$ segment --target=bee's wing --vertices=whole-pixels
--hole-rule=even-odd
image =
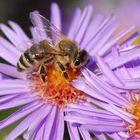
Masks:
[[[45,32],[46,33],[48,37],[48,41],[52,41],[50,42],[55,46],[59,40],[65,37],[66,36],[62,34],[60,30],[59,32],[59,29],[48,20],[37,12],[31,12],[30,15],[31,20],[34,27],[41,32]],[[39,19],[39,22],[36,22],[35,19]],[[40,24],[42,25],[39,25]]]

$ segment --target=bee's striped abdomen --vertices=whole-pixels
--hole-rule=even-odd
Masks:
[[[54,59],[54,55],[58,53],[55,49],[52,48],[47,40],[45,40],[40,42],[39,42],[33,45],[22,54],[17,64],[17,70],[21,72],[32,70],[32,68],[36,67],[37,66],[38,66],[43,63],[48,64],[52,63]]]
[[[35,63],[35,60],[34,60],[30,51],[30,49],[29,49],[25,51],[21,56],[17,64],[17,70],[20,71],[27,71],[32,68]]]

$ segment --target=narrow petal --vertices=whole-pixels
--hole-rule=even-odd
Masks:
[[[47,117],[47,116],[50,112],[52,108],[52,106],[50,105],[46,105],[46,107],[42,113],[40,115],[39,113],[35,121],[32,122],[29,127],[27,131],[24,135],[24,138],[27,139],[28,139],[33,136],[33,133],[34,135],[36,139],[36,136],[35,136],[36,134],[34,134],[35,131],[37,131],[40,124],[41,124],[42,120],[45,120],[43,121],[44,125],[44,130],[45,128],[45,121],[46,123],[45,119],[46,121],[45,117]],[[42,138],[43,136],[44,131],[43,129]]]
[[[99,27],[103,19],[103,16],[101,15],[96,15],[92,20],[88,27],[85,35],[83,40],[82,41],[82,42],[80,46],[81,48],[86,47],[85,44],[91,40],[93,35],[93,33],[94,35],[96,31]]]
[[[3,24],[1,24],[0,27],[1,29],[11,42],[16,46],[18,50],[25,50],[25,48],[23,48],[27,45],[23,43],[22,42],[19,37],[16,33],[17,32],[15,32],[7,26]]]
[[[43,105],[43,101],[42,103],[39,99],[38,101],[35,101],[31,103],[26,105],[11,115],[5,119],[1,121],[0,122],[0,130],[1,130],[6,127],[19,120],[27,115],[38,108],[42,105]]]
[[[118,109],[115,108],[113,104],[108,104],[100,102],[98,102],[98,101],[91,98],[91,99],[96,105],[100,106],[106,110],[107,110],[113,113],[113,114],[118,116],[124,120],[130,123],[131,124],[135,125],[134,121],[130,118],[134,118],[134,116],[132,114],[128,113],[124,114],[126,113],[122,113],[120,112],[124,110],[118,108]]]
[[[96,118],[96,119],[89,117],[83,115],[83,116],[76,114],[78,115],[68,115],[63,118],[67,121],[69,121],[75,123],[86,125],[89,124],[92,126],[100,125],[104,126],[104,125],[109,127],[110,126],[119,127],[117,126],[122,126],[123,127],[124,126],[123,121],[122,121],[115,120],[109,121],[109,119],[105,119],[100,116],[100,118]]]
[[[119,25],[120,24],[115,23],[117,24],[113,24],[111,28],[110,26],[111,30],[110,28],[109,32],[107,28],[107,32],[106,30],[104,34],[107,34],[103,37],[102,37],[101,41],[97,43],[97,45],[93,48],[92,48],[90,53],[92,57],[93,56],[97,53],[99,52],[97,51],[100,51],[105,44],[109,39],[115,31],[116,29],[117,31],[117,29]]]
[[[91,83],[93,87],[97,87],[95,88],[99,90],[99,92],[100,92],[106,97],[111,100],[119,104],[127,107],[129,106],[129,102],[118,92],[117,92],[115,88],[111,87],[109,84],[102,80],[97,76],[89,70],[88,69],[84,69],[82,72],[82,73],[87,80]]]
[[[14,55],[16,58],[19,58],[21,54],[21,52],[16,48],[15,47],[14,45],[13,45],[8,41],[2,37],[0,37],[0,43],[2,47],[3,45],[3,49],[4,48]]]
[[[13,97],[10,99],[8,99],[4,102],[0,103],[0,112],[2,110],[9,109],[14,107],[21,106],[36,100],[39,98],[37,97],[32,97],[34,96],[31,97],[27,95],[29,94],[24,94],[22,95],[18,96],[20,95],[18,95],[14,97]]]
[[[42,137],[43,135],[44,126],[46,125],[44,124],[44,120],[39,124],[39,127],[37,128],[37,132],[36,135],[32,138],[33,140],[43,140]],[[44,140],[45,140],[45,139]]]
[[[85,130],[86,129],[90,130],[89,131],[93,130],[91,131],[105,132],[115,132],[126,131],[126,128],[125,128],[121,126],[113,127],[115,126],[103,125],[105,126],[101,125],[99,125],[93,126],[95,125],[90,125],[86,124],[88,125],[81,125],[80,128]]]
[[[29,127],[31,122],[34,121],[34,118],[35,120],[39,113],[40,114],[46,107],[46,105],[45,105],[43,106],[37,110],[32,113],[23,120],[17,127],[12,130],[12,133],[11,131],[9,135],[8,133],[7,140],[14,140],[20,135]]]
[[[10,65],[0,63],[0,72],[9,76],[21,79],[26,79],[26,75],[23,73],[17,71],[16,68]]]
[[[70,114],[73,115],[78,114],[82,116],[82,115],[87,117],[88,119],[88,117],[93,118],[101,118],[101,117],[105,119],[116,120],[116,121],[119,120],[117,121],[121,120],[119,117],[114,115],[113,117],[113,114],[107,114],[108,112],[107,111],[105,112],[104,110],[96,109],[98,111],[94,111],[82,110],[82,108],[78,110],[78,108],[66,108],[65,111]]]
[[[123,83],[119,80],[121,79],[117,79],[119,78],[113,73],[111,69],[104,61],[101,57],[97,56],[96,59],[97,57],[97,63],[99,67],[109,80],[116,86],[124,86]]]
[[[134,68],[129,68],[127,69],[130,74],[132,77],[133,78],[140,78],[140,74],[139,70],[140,72],[140,67],[136,67]]]
[[[59,109],[58,110],[57,116],[58,120],[58,121],[56,125],[57,126],[55,138],[54,140],[63,140],[64,132],[64,115],[63,110]]]
[[[79,24],[77,28],[77,30],[75,34],[75,39],[80,45],[80,43],[82,40],[84,36],[85,32],[87,28],[91,17],[92,11],[92,6],[88,6],[87,9],[86,7],[83,13],[79,22]]]
[[[120,68],[114,71],[117,75],[119,78],[126,79],[132,79],[132,77],[127,68],[123,67],[120,67]]]
[[[18,36],[20,38],[21,42],[23,42],[29,46],[33,45],[32,44],[30,39],[25,33],[20,26],[16,23],[12,21],[10,21],[8,22],[10,26],[11,26]]]
[[[139,34],[137,33],[139,32],[135,32],[133,33],[126,39],[120,44],[120,49],[122,49],[126,48],[131,45],[132,45],[132,44],[137,38]]]
[[[103,133],[93,132],[96,137],[100,140],[107,140],[107,139]]]
[[[111,113],[107,111],[102,109],[98,109],[93,106],[92,104],[87,104],[89,105],[85,104],[87,105],[82,104],[84,105],[80,104],[68,104],[67,107],[69,107],[65,109],[65,110],[69,109],[67,110],[71,109],[69,110],[74,109],[79,110],[83,110],[87,111],[92,112],[92,111],[97,113],[98,115],[98,113],[105,114],[111,116],[112,116],[112,113]]]
[[[116,68],[125,64],[128,62],[140,57],[140,51],[139,47],[137,48],[132,50],[127,53],[126,54],[113,59],[112,61],[108,62],[108,64],[111,68],[112,69]]]
[[[6,102],[6,101],[10,101],[12,99],[19,96],[15,95],[10,95],[8,96],[2,96],[0,99],[0,104]]]
[[[91,88],[90,86],[86,85],[84,81],[80,81],[78,78],[78,80],[74,80],[72,83],[73,86],[80,90],[84,92],[88,95],[94,98],[98,99],[102,101],[114,103],[115,102],[113,102],[102,95],[102,93],[101,93],[95,89]]]
[[[87,43],[86,41],[84,45],[83,43],[83,47],[87,50],[91,49],[91,48],[95,49],[92,47],[96,45],[95,44],[99,41],[101,40],[99,39],[101,39],[103,35],[103,31],[111,24],[113,23],[111,22],[113,22],[115,18],[114,15],[110,15],[112,16],[107,17],[103,22],[97,29],[95,32],[94,31],[91,37],[88,41]]]
[[[83,139],[84,140],[92,140],[92,138],[87,130],[83,130],[79,129],[81,135]]]
[[[49,140],[50,139],[51,131],[55,131],[53,130],[52,129],[54,122],[56,114],[56,107],[54,106],[47,117],[46,121],[45,122],[45,127],[43,135],[43,139]]]
[[[67,122],[67,125],[69,133],[71,140],[80,140],[80,136],[78,130],[79,129],[75,126],[73,126],[71,122]]]
[[[11,64],[15,66],[16,66],[18,59],[18,58],[13,56],[12,53],[11,53],[7,50],[1,46],[0,47],[0,51],[1,49],[0,53],[0,57],[1,57]]]
[[[68,32],[68,36],[67,34],[68,38],[73,39],[74,39],[74,34],[80,19],[81,14],[81,10],[78,8],[77,8],[74,13],[73,16],[74,16],[72,20],[72,24],[71,22],[69,30]]]
[[[62,30],[61,18],[61,14],[59,6],[55,3],[54,2],[51,6],[51,21],[61,32]]]
[[[118,134],[116,133],[111,133],[113,134],[108,134],[112,139],[117,140],[122,140]]]
[[[125,31],[124,31],[118,35],[112,40],[107,43],[107,44],[102,47],[102,48],[98,53],[99,56],[101,56],[105,55],[106,51],[107,53],[109,49],[115,44],[123,37],[134,29],[133,25],[132,27],[129,28]]]
[[[7,89],[3,89],[0,91],[0,95],[9,95],[16,94],[17,95],[23,93],[27,93],[32,90],[25,88],[7,88],[9,89],[5,88]]]
[[[127,89],[131,89],[129,90],[133,89],[137,89],[135,90],[139,89],[140,81],[140,79],[131,79],[129,80],[121,80],[124,82],[126,90]]]

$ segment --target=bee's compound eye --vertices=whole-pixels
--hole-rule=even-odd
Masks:
[[[78,58],[74,61],[74,65],[77,66],[81,64],[81,60]]]

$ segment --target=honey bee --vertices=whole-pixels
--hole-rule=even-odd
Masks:
[[[46,38],[46,39],[33,44],[33,45],[22,54],[17,63],[17,70],[21,72],[30,71],[34,68],[39,66],[39,72],[44,83],[45,82],[47,81],[47,73],[46,66],[48,65],[54,64],[59,67],[62,72],[64,77],[67,79],[69,79],[68,75],[66,71],[69,68],[75,69],[80,68],[86,64],[88,59],[88,55],[86,51],[82,49],[79,48],[77,43],[73,40],[71,40],[66,37],[48,20],[44,17],[38,13],[31,13],[30,16],[33,24],[35,28],[36,28],[40,31],[46,32],[46,33],[49,37],[48,36],[49,39]],[[43,28],[38,27],[38,26],[34,20],[34,16],[39,16],[42,21],[43,24]],[[50,39],[51,37],[51,41]]]

